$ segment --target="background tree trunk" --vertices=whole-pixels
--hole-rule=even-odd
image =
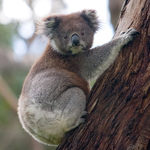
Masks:
[[[141,33],[137,36],[134,42],[125,47],[120,53],[118,57],[114,63],[97,81],[92,90],[87,104],[87,108],[88,114],[86,117],[86,123],[81,125],[76,129],[68,133],[67,133],[66,137],[61,144],[56,150],[150,150],[150,0],[126,0],[122,9],[118,23],[116,32],[115,37],[122,31],[126,31],[128,28],[132,27]]]
[[[109,0],[109,8],[111,16],[111,22],[115,30],[116,24],[117,23],[121,8],[123,4],[124,0]]]

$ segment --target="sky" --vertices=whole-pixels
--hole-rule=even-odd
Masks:
[[[96,10],[101,22],[100,29],[96,34],[94,40],[93,47],[101,45],[109,41],[110,41],[113,36],[114,33],[113,28],[110,22],[110,15],[108,9],[108,0],[64,0],[65,3],[67,7],[65,7],[67,8],[60,13],[70,13],[83,10],[84,9],[94,9]],[[2,3],[2,9],[0,12],[0,23],[5,24],[7,24],[13,20],[16,20],[20,22],[19,30],[18,31],[21,36],[26,39],[30,38],[33,34],[35,30],[34,23],[32,20],[33,16],[33,14],[31,10],[24,0],[3,0]],[[36,0],[33,4],[33,8],[37,21],[46,16],[51,12],[51,0]],[[18,37],[14,38],[14,53],[19,56],[23,56],[27,51],[27,47],[23,39],[18,39],[16,38]],[[35,48],[32,45],[33,49]]]

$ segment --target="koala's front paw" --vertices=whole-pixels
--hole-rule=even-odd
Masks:
[[[124,38],[123,39],[124,44],[126,44],[132,41],[133,41],[133,40],[135,36],[135,35],[139,34],[139,32],[132,28],[129,29],[125,32],[121,32],[120,36]]]
[[[139,34],[139,32],[132,28],[130,28],[125,32],[121,32],[121,35],[124,35],[133,37],[138,34]]]

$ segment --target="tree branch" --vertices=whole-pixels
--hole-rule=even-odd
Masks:
[[[16,96],[9,87],[2,77],[0,75],[0,94],[4,97],[7,102],[16,113],[17,110],[17,97]]]

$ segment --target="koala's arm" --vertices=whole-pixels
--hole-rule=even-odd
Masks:
[[[101,75],[114,61],[118,55],[120,50],[121,50],[123,46],[127,45],[129,42],[133,41],[135,35],[139,33],[135,30],[131,28],[130,29],[125,32],[126,33],[121,33],[120,36],[115,39],[114,39],[108,43],[107,43],[103,45],[92,49],[87,52],[84,53],[79,56],[80,58],[78,62],[80,70],[82,77],[86,80],[88,80],[98,75]]]

